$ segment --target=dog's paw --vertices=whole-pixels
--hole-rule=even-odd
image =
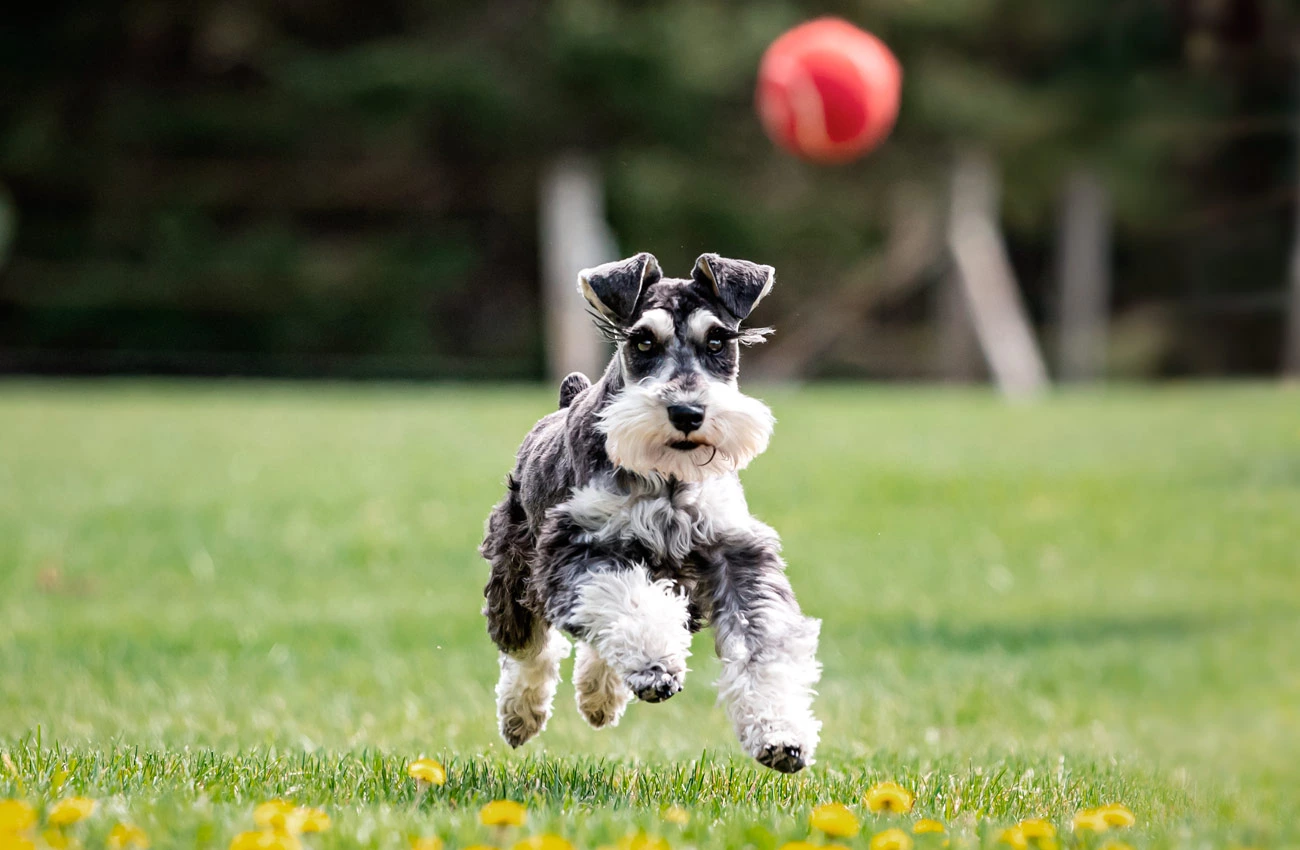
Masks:
[[[515,709],[500,716],[500,732],[504,740],[513,748],[517,748],[537,735],[545,727],[549,714],[529,710],[521,707],[515,707]]]
[[[601,684],[605,687],[588,691],[579,689],[576,694],[576,702],[580,713],[589,725],[596,729],[617,725],[631,696],[620,680],[614,678]]]
[[[806,766],[806,761],[803,747],[798,744],[785,744],[771,743],[764,746],[756,757],[757,761],[764,766],[780,772],[789,774],[798,772]]]
[[[656,664],[646,669],[635,672],[626,677],[626,684],[635,696],[642,701],[650,703],[663,702],[681,691],[684,685],[685,672],[669,673],[662,665]]]

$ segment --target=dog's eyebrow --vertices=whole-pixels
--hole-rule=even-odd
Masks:
[[[665,342],[674,336],[674,322],[671,314],[665,309],[657,308],[655,309],[647,310],[633,327],[629,329],[629,333],[644,329],[649,330],[661,342]]]
[[[688,335],[697,342],[705,339],[710,329],[714,327],[727,327],[713,312],[703,308],[698,308],[691,313],[687,320]]]

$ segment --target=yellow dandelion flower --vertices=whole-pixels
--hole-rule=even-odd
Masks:
[[[47,815],[48,822],[54,826],[67,826],[78,822],[90,816],[94,811],[97,804],[95,800],[85,797],[69,797],[60,800],[53,805]]]
[[[292,802],[280,799],[274,799],[262,803],[256,806],[253,812],[253,820],[258,827],[276,829],[298,833],[296,812],[298,807]]]
[[[806,841],[801,840],[788,842],[782,845],[778,850],[822,850],[822,846]]]
[[[1056,830],[1053,824],[1043,819],[1028,819],[1020,822],[1017,826],[1026,839],[1050,839],[1056,837]]]
[[[1110,827],[1132,827],[1136,822],[1135,815],[1128,807],[1120,803],[1113,803],[1099,807],[1096,811]]]
[[[467,847],[463,848],[463,850],[497,850],[499,849],[491,845],[474,844]]]
[[[511,850],[574,850],[573,846],[569,841],[558,835],[548,833],[529,837],[517,842]]]
[[[422,837],[413,837],[410,842],[411,850],[443,850],[444,846],[444,842],[436,836],[426,836]]]
[[[1077,812],[1073,819],[1072,824],[1074,832],[1089,831],[1096,833],[1103,833],[1109,829],[1109,825],[1104,816],[1096,809],[1088,809]]]
[[[864,794],[863,802],[872,813],[879,813],[899,814],[911,811],[915,801],[915,797],[910,791],[891,781],[887,781],[876,784]]]
[[[878,833],[872,837],[869,844],[870,850],[912,850],[914,840],[900,828],[891,828]]]
[[[999,837],[999,841],[1019,850],[1025,850],[1028,846],[1028,839],[1021,830],[1019,826],[1013,826],[1002,831]]]
[[[0,834],[10,834],[24,831],[33,827],[36,822],[36,814],[34,808],[29,804],[23,801],[13,799],[0,801]]]
[[[1123,842],[1112,841],[1105,844],[1100,850],[1134,850],[1130,844]]]
[[[946,827],[942,822],[932,819],[920,819],[913,826],[913,834],[942,833],[946,832]]]
[[[295,816],[298,820],[300,831],[304,833],[321,833],[329,830],[332,824],[330,816],[323,809],[308,807],[301,807],[295,810]]]
[[[297,836],[279,829],[264,829],[240,833],[233,838],[229,846],[229,850],[301,850],[302,846]]]
[[[520,826],[524,824],[527,818],[527,809],[521,804],[511,800],[496,800],[482,807],[479,814],[480,822],[487,826]]]
[[[0,832],[0,850],[36,850],[36,845],[32,840],[15,832]]]
[[[681,807],[677,806],[670,806],[662,812],[662,817],[664,821],[681,826],[687,825],[690,820],[690,815],[688,811]]]
[[[619,842],[620,850],[672,850],[667,840],[658,836],[651,836],[642,831],[626,836]]]
[[[408,776],[420,782],[441,786],[446,783],[446,771],[442,764],[432,759],[422,758],[409,763],[407,767]]]
[[[852,811],[842,804],[838,803],[830,803],[817,806],[813,809],[810,818],[810,827],[836,837],[852,837],[857,835],[860,829],[859,821]]]
[[[148,850],[150,842],[145,832],[137,825],[119,822],[112,829],[107,839],[108,847],[112,850],[122,850],[133,847],[142,850]]]

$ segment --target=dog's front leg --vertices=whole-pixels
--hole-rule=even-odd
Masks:
[[[821,667],[816,658],[820,621],[803,616],[786,576],[776,536],[770,529],[763,527],[744,542],[734,542],[717,552],[714,567],[716,576],[711,599],[716,648],[723,666],[717,685],[744,751],[767,767],[791,774],[813,762],[821,725],[812,712],[813,687],[820,677]]]
[[[601,674],[602,682],[575,681],[580,691],[598,685],[605,690],[614,688],[620,680],[638,698],[647,702],[662,702],[679,692],[684,684],[690,645],[688,602],[667,580],[652,581],[644,566],[610,560],[566,571],[564,590],[550,597],[564,606],[562,611],[553,606],[547,613],[568,632],[585,641],[598,658],[619,677],[615,679],[604,674],[604,666],[587,662],[576,675]],[[605,698],[616,703],[621,695],[611,692]]]

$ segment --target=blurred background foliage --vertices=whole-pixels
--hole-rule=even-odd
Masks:
[[[991,152],[1002,171],[1006,237],[1033,319],[1050,335],[1057,210],[1065,177],[1080,166],[1100,174],[1114,202],[1114,371],[1147,375],[1268,372],[1277,368],[1293,207],[1292,55],[1297,9],[1282,0],[864,0],[846,2],[643,0],[375,0],[366,4],[326,0],[52,0],[9,10],[0,41],[0,371],[535,378],[543,374],[537,233],[538,177],[551,159],[570,150],[593,154],[606,171],[609,217],[623,252],[652,250],[675,275],[706,249],[774,264],[781,281],[761,319],[780,326],[840,287],[861,258],[879,251],[887,231],[889,192],[902,181],[944,193],[954,152],[974,146]],[[761,51],[783,29],[820,14],[839,14],[876,33],[898,54],[906,74],[900,123],[886,146],[862,162],[835,169],[804,164],[772,149],[753,114],[752,89]],[[890,301],[880,319],[819,360],[818,374],[915,377],[932,374],[934,284]],[[888,335],[890,358],[868,357],[876,333]]]

